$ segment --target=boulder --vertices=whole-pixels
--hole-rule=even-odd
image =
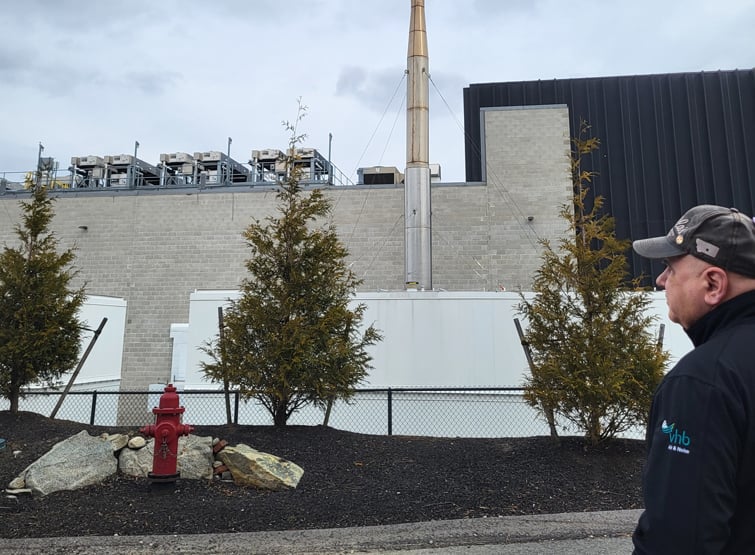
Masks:
[[[153,462],[153,440],[148,440],[143,448],[139,449],[125,449],[120,452],[118,458],[118,468],[120,472],[126,475],[138,477],[147,477],[148,472],[152,472]]]
[[[179,438],[179,450],[177,467],[181,477],[185,479],[211,479],[213,475],[213,464],[214,460],[212,442],[212,436],[203,437],[189,434],[191,435]]]
[[[213,474],[212,436],[205,437],[190,435],[179,437],[178,446],[177,470],[183,479],[211,479]],[[149,438],[142,449],[126,449],[121,451],[118,460],[118,466],[121,472],[127,475],[138,477],[147,477],[153,468],[154,446],[154,438]]]
[[[227,466],[237,485],[258,487],[262,489],[277,490],[295,488],[304,472],[302,468],[291,462],[276,456],[258,451],[244,444],[240,444],[234,447],[227,446],[221,451],[217,453],[217,457]]]
[[[129,440],[128,435],[124,434],[113,434],[103,433],[100,437],[105,440],[109,441],[111,443],[113,452],[116,453],[122,449],[126,446]]]
[[[117,460],[113,454],[113,446],[108,440],[91,436],[85,430],[78,434],[58,443],[47,453],[27,467],[19,478],[23,477],[24,487],[31,489],[34,494],[44,495],[61,490],[72,490],[99,483],[117,471]],[[12,484],[19,485],[20,479],[15,479]]]

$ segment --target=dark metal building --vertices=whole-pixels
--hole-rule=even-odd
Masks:
[[[615,217],[617,237],[632,239],[665,234],[683,212],[696,204],[709,203],[735,207],[751,215],[755,214],[755,69],[725,71],[479,84],[464,88],[466,181],[482,181],[481,125],[480,108],[489,107],[531,106],[561,104],[569,107],[571,136],[576,136],[581,118],[591,125],[591,135],[600,139],[602,145],[589,162],[598,174],[590,194],[604,197],[604,211]],[[656,276],[663,268],[633,255],[630,262],[632,274]]]

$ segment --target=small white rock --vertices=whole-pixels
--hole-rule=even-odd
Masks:
[[[133,436],[128,442],[128,447],[131,449],[141,449],[146,445],[146,441],[143,437],[139,436]]]

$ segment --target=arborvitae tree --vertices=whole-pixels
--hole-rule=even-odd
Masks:
[[[287,176],[277,193],[279,217],[267,217],[264,224],[256,219],[243,233],[253,255],[245,263],[250,276],[242,281],[240,299],[230,303],[223,316],[223,329],[214,342],[203,349],[214,361],[202,364],[205,374],[214,381],[226,382],[239,388],[243,397],[256,399],[270,412],[275,426],[285,426],[290,416],[307,403],[324,408],[333,399],[352,397],[355,387],[365,376],[372,358],[365,349],[382,338],[372,325],[360,334],[359,326],[366,308],[362,303],[350,309],[351,295],[361,282],[345,263],[347,251],[338,239],[334,226],[327,222],[332,206],[321,190],[303,191],[299,184],[299,173],[295,166],[295,147],[304,137],[296,135],[296,124],[284,123],[292,135],[287,160]],[[307,109],[300,105],[297,124]]]
[[[533,289],[536,295],[530,300],[523,298],[517,309],[528,321],[526,340],[532,352],[533,364],[531,375],[526,381],[526,400],[549,420],[552,414],[576,425],[593,444],[646,421],[653,392],[660,381],[667,356],[650,331],[655,320],[646,310],[650,302],[648,294],[639,289],[639,279],[628,281],[628,266],[626,258],[629,242],[616,239],[613,218],[600,213],[603,201],[598,195],[589,209],[586,205],[587,186],[597,173],[582,169],[583,158],[599,148],[599,139],[588,137],[589,126],[581,121],[579,136],[572,140],[571,164],[573,187],[573,206],[564,206],[561,215],[569,224],[569,233],[556,250],[547,241],[543,241],[542,265],[536,272]]]
[[[52,201],[44,187],[38,186],[32,190],[30,203],[20,203],[23,211],[22,224],[15,227],[21,245],[16,249],[5,246],[0,256],[0,394],[10,400],[10,411],[17,414],[22,388],[33,383],[44,383],[54,387],[62,374],[73,369],[77,363],[83,327],[77,316],[85,298],[84,287],[72,290],[69,285],[76,273],[71,266],[74,259],[73,248],[58,254],[56,237],[48,229],[54,215]]]

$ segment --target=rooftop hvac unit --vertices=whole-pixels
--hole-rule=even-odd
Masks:
[[[262,150],[252,150],[252,158],[261,161],[274,161],[284,157],[284,153],[280,150],[276,149],[266,149]]]
[[[195,160],[190,154],[183,152],[178,152],[174,153],[166,153],[160,154],[160,162],[168,164],[174,164],[191,163]]]
[[[430,171],[430,175],[431,181],[441,181],[441,166],[436,163],[430,163],[429,165]]]
[[[206,152],[195,152],[193,157],[198,160],[208,162],[216,162],[221,161],[223,154],[219,151],[208,151]]]
[[[132,164],[134,159],[132,155],[126,154],[117,155],[105,156],[105,162],[111,165],[128,165]]]
[[[284,175],[286,174],[287,166],[287,162],[283,159],[275,162],[275,173],[278,175]]]
[[[404,176],[396,167],[392,166],[372,166],[374,167],[358,168],[359,183],[367,185],[392,184],[399,184],[403,182]]]
[[[218,170],[204,170],[200,172],[199,179],[201,184],[217,184],[219,181],[218,174]]]
[[[296,148],[293,152],[296,157],[304,159],[308,159],[313,158],[318,156],[317,150],[313,148]],[[292,149],[287,149],[290,156],[292,153]]]
[[[118,173],[116,174],[111,174],[109,181],[109,185],[112,187],[124,187],[128,186],[128,174],[124,173]]]
[[[90,155],[89,156],[75,157],[71,157],[71,164],[75,166],[82,167],[102,167],[105,165],[105,161],[102,157]]]

